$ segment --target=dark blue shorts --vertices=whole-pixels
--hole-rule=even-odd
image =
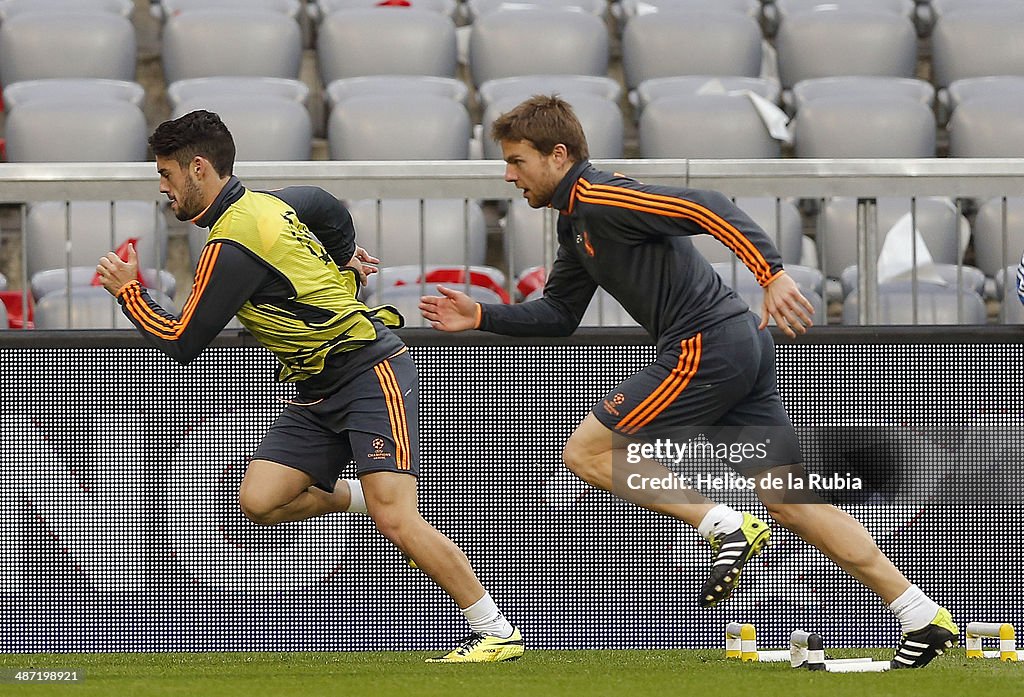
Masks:
[[[769,331],[758,329],[759,318],[751,312],[714,326],[705,331],[681,341],[657,357],[654,363],[620,383],[591,410],[600,422],[624,440],[649,441],[665,439],[681,442],[700,435],[709,440],[752,455],[728,460],[737,469],[763,468],[802,462],[798,440],[777,390],[775,367],[775,347]],[[757,447],[756,452],[743,447],[746,443]]]
[[[331,492],[343,469],[354,460],[358,476],[383,470],[418,475],[418,380],[417,369],[407,350],[382,362],[348,382],[339,392],[321,400],[305,403],[298,401],[289,402],[253,455],[253,459],[264,459],[289,466],[309,474],[320,488]]]

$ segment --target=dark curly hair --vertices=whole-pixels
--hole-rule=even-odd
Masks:
[[[195,156],[200,156],[209,161],[220,177],[232,175],[235,155],[235,147],[232,135],[217,114],[203,110],[197,110],[173,120],[165,121],[157,127],[149,139],[149,146],[155,156],[169,158],[174,158],[184,169]]]

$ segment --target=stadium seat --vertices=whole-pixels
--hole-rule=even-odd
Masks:
[[[305,105],[309,97],[310,89],[304,82],[295,79],[252,76],[213,76],[209,77],[185,79],[167,85],[167,96],[174,113],[182,103],[194,100],[229,95],[255,95],[288,100]]]
[[[941,112],[940,125],[945,125],[948,121],[949,117],[960,103],[979,97],[985,97],[993,94],[1008,93],[1020,94],[1024,92],[1024,75],[997,75],[962,79],[954,81],[938,94],[938,102]]]
[[[302,5],[299,0],[159,0],[160,13],[164,19],[187,12],[207,9],[240,10],[248,11],[255,10],[276,12],[287,16],[292,19],[297,19],[302,9]]]
[[[389,5],[388,0],[310,0],[307,6],[314,17],[319,21],[336,12],[354,9],[367,9]],[[391,0],[398,7],[408,7],[413,9],[430,11],[445,15],[454,20],[460,4],[455,0]]]
[[[350,98],[334,107],[329,117],[327,131],[331,158],[337,160],[437,160],[468,159],[471,130],[470,118],[465,106],[455,100],[433,95],[432,94],[374,94]]]
[[[147,156],[149,131],[145,116],[140,108],[129,102],[108,100],[99,101],[73,99],[36,101],[20,105],[8,114],[5,126],[7,158],[9,162],[91,162],[144,161]]]
[[[979,269],[972,266],[949,264],[935,264],[930,267],[926,278],[922,273],[916,281],[920,284],[936,284],[953,288],[958,287],[975,292],[979,297],[985,297],[985,274]],[[857,290],[859,279],[859,270],[857,266],[853,265],[844,270],[840,277],[843,297],[847,297],[851,293]],[[908,273],[903,280],[912,283],[914,278]],[[940,281],[933,280],[934,275],[939,276]]]
[[[994,277],[1005,267],[1018,261],[1024,248],[1024,197],[991,198],[979,206],[973,225],[973,239],[975,258],[975,265],[990,277]],[[1006,222],[1005,243],[1004,238],[1003,224],[1004,214]]]
[[[987,310],[983,300],[975,291],[928,284],[917,284],[916,293],[910,281],[881,284],[878,290],[878,310],[877,323],[883,325],[915,325],[914,313],[916,308],[916,325],[978,325],[987,323]],[[842,323],[848,325],[859,325],[859,294],[855,291],[844,300],[842,311]]]
[[[64,12],[29,12],[15,15],[0,23],[0,83],[4,86],[20,81],[50,78],[79,77],[103,78],[133,82],[136,76],[136,39],[133,25],[125,16],[107,12],[68,11]]]
[[[9,323],[9,318],[5,303],[0,303],[0,331],[8,330],[10,328]]]
[[[772,238],[786,265],[800,264],[802,252],[803,228],[799,210],[793,202],[769,197],[746,197],[736,199],[735,203],[742,210]],[[710,262],[730,262],[736,259],[736,255],[727,247],[711,235],[695,235],[689,238],[700,253]]]
[[[212,94],[204,96],[196,96],[178,105],[172,114],[172,118],[178,118],[192,111],[203,109],[217,113],[231,132],[236,147],[236,161],[298,161],[311,159],[312,149],[312,126],[309,114],[302,104],[292,99],[258,94]]]
[[[607,72],[609,59],[609,38],[605,22],[592,14],[551,9],[524,9],[520,10],[499,10],[480,17],[473,23],[469,41],[469,70],[473,84],[478,87],[489,80],[514,76],[559,74],[604,76]]]
[[[636,16],[629,20],[622,34],[622,66],[627,89],[634,90],[647,79],[685,75],[713,75],[759,77],[762,65],[762,36],[757,22],[747,15],[726,11],[668,11]]]
[[[130,0],[0,0],[0,21],[29,12],[103,12],[118,15],[127,19],[131,19],[134,9],[134,3]]]
[[[772,136],[754,103],[746,95],[694,94],[680,94],[661,98],[646,105],[640,116],[638,127],[641,158],[778,158],[781,152],[781,143]]]
[[[853,9],[839,9],[832,5],[822,5],[822,10],[797,12],[788,15],[780,25],[776,39],[779,75],[783,88],[789,89],[802,80],[821,77],[863,75],[914,77],[917,65],[917,38],[914,26],[907,17],[890,12]]]
[[[1024,156],[1024,122],[1020,117],[1024,108],[1024,91],[997,91],[961,102],[950,117],[946,127],[949,137],[949,157],[988,157],[999,158]]]
[[[34,320],[36,329],[130,329],[134,326],[124,315],[118,302],[101,286],[72,286],[69,293],[67,289],[55,291],[42,298],[35,306]],[[166,294],[151,288],[149,292],[152,298],[171,313],[177,313],[172,300]]]
[[[430,75],[453,78],[457,69],[457,48],[454,22],[445,15],[422,9],[378,7],[370,9],[341,10],[328,15],[319,26],[316,50],[321,78],[325,85],[342,78],[376,75]]]
[[[38,271],[69,266],[94,266],[100,257],[124,243],[129,238],[137,238],[136,247],[141,267],[163,268],[167,255],[167,221],[154,202],[138,201],[116,201],[113,207],[114,232],[111,231],[111,203],[101,201],[72,201],[68,207],[64,202],[51,201],[29,204],[26,216],[25,247],[27,262],[26,276],[30,278]],[[70,235],[66,229],[70,210]],[[68,239],[71,251],[66,252]]]
[[[904,97],[918,101],[930,108],[935,104],[935,88],[929,83],[920,79],[880,76],[838,76],[803,80],[795,84],[791,91],[791,111],[797,113],[803,104],[819,98],[831,98],[837,96],[855,97],[862,95],[897,98]]]
[[[557,212],[550,208],[534,209],[523,198],[517,198],[510,201],[507,211],[503,220],[505,256],[514,275],[518,275],[528,269],[538,267],[549,268],[554,261],[557,244],[556,222]]]
[[[286,15],[273,11],[212,8],[192,10],[169,16],[162,30],[162,61],[165,80],[168,84],[186,79],[216,76],[257,76],[295,79],[299,77],[302,54],[302,38],[298,23]]]
[[[651,102],[663,97],[682,95],[688,96],[714,94],[723,94],[750,91],[775,104],[780,101],[780,89],[777,83],[771,80],[755,77],[696,75],[686,75],[648,79],[640,83],[635,90],[635,105],[640,113]]]
[[[914,213],[916,227],[934,262],[940,264],[956,264],[961,262],[969,240],[970,230],[966,219],[948,198],[917,198]],[[817,233],[820,267],[828,278],[839,278],[844,269],[857,263],[857,200],[838,196],[826,201],[820,213]],[[877,198],[877,228],[879,237],[876,249],[880,252],[887,234],[912,208],[910,199],[889,197]]]
[[[465,16],[470,23],[476,22],[479,18],[493,12],[501,10],[534,9],[544,9],[576,12],[590,14],[602,18],[609,6],[605,0],[466,0],[464,4]]]
[[[1024,75],[1024,51],[1020,50],[1019,38],[1024,30],[1024,3],[1013,2],[1004,4],[992,5],[986,3],[960,7],[939,13],[931,35],[932,57],[932,82],[938,88],[944,88],[954,82],[966,78],[1001,75]]]
[[[110,100],[127,102],[141,109],[145,96],[145,91],[142,85],[136,82],[98,78],[50,78],[44,79],[20,81],[6,86],[3,91],[4,108],[9,111],[23,104],[40,101],[103,101]]]
[[[490,80],[480,85],[477,91],[477,97],[484,109],[500,100],[515,100],[517,103],[537,94],[556,94],[566,97],[577,94],[584,94],[603,98],[617,103],[621,95],[621,87],[617,81],[607,76],[579,75],[523,75]]]
[[[760,18],[762,11],[762,4],[760,0],[621,0],[619,11],[622,19],[627,22],[633,17],[640,15],[678,11],[712,12],[727,11],[736,13],[747,14],[756,19]]]
[[[571,105],[585,132],[591,158],[600,159],[616,159],[624,157],[624,126],[622,113],[617,103],[604,97],[585,93],[561,95]],[[483,154],[485,159],[503,159],[501,147],[490,136],[491,125],[501,114],[510,110],[523,100],[520,96],[512,95],[491,103],[485,110],[482,118],[483,130]]]
[[[34,273],[30,280],[30,287],[33,299],[37,301],[52,292],[63,291],[69,286],[74,287],[90,286],[95,284],[96,265],[89,266],[74,266],[67,268],[59,268],[47,269]],[[150,268],[141,270],[142,284],[148,288],[154,288],[173,298],[176,291],[176,279],[170,271]]]
[[[823,0],[774,0],[774,21],[768,32],[770,35],[776,33],[779,27],[789,15],[809,11],[814,11],[822,7],[835,8],[842,10],[865,10],[890,13],[909,18],[914,24],[919,36],[926,36],[930,30],[932,22],[932,14],[926,0],[921,5],[913,0],[831,0],[827,2]]]
[[[337,79],[326,86],[326,98],[330,109],[349,98],[375,94],[387,95],[404,94],[408,95],[427,94],[447,98],[466,105],[468,99],[469,89],[465,82],[454,78],[434,76],[404,75],[375,75]]]
[[[349,202],[349,207],[360,243],[389,266],[412,265],[484,265],[486,256],[487,228],[482,209],[473,201],[438,199],[429,199],[423,202],[422,211],[419,200],[392,199],[380,201],[378,222],[378,202],[374,200],[361,200]]]
[[[794,152],[797,157],[824,158],[929,158],[936,156],[936,124],[933,110],[918,100],[901,96],[892,97],[882,94],[859,93],[824,96],[802,104],[793,120]]]

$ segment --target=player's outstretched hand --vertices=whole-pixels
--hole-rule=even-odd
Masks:
[[[346,264],[346,266],[355,269],[359,275],[361,284],[366,287],[370,275],[378,272],[378,268],[375,264],[379,264],[380,260],[374,257],[361,247],[357,246],[352,257]]]
[[[438,296],[423,296],[420,301],[419,308],[423,317],[428,321],[434,329],[451,332],[456,332],[476,328],[478,324],[478,303],[464,293],[439,285],[436,289],[442,294]]]
[[[770,317],[774,319],[776,324],[787,336],[792,337],[806,332],[806,328],[812,326],[813,305],[803,296],[794,280],[787,273],[782,273],[764,288],[764,301],[760,329],[767,327]]]
[[[96,270],[101,284],[110,294],[116,296],[117,292],[128,283],[138,279],[138,258],[133,244],[129,243],[127,247],[127,259],[123,260],[113,251],[109,252],[99,260]]]

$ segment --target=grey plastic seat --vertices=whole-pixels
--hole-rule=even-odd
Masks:
[[[91,266],[73,266],[68,269],[47,269],[34,273],[30,280],[30,287],[33,299],[37,301],[52,292],[63,291],[69,286],[68,279],[70,275],[70,287],[90,286],[96,273],[96,266]],[[176,280],[173,274],[167,270],[149,268],[141,271],[145,287],[158,289],[169,297],[174,297],[176,289]]]
[[[8,281],[6,277],[0,272],[0,291],[5,291],[8,287]]]
[[[408,75],[374,75],[337,79],[326,86],[326,96],[328,104],[331,109],[338,104],[350,98],[374,94],[388,95],[401,94],[411,95],[416,94],[429,94],[450,99],[466,105],[468,99],[469,89],[465,82],[454,78],[434,76]]]
[[[29,205],[26,218],[25,247],[27,259],[27,278],[44,269],[63,268],[67,265],[94,267],[101,256],[116,248],[130,238],[137,238],[136,248],[141,266],[145,268],[162,268],[167,256],[167,221],[153,202],[139,201],[117,201],[114,205],[114,232],[111,231],[111,203],[101,201],[72,201],[70,205],[70,236],[67,231],[67,208],[64,202],[42,202]],[[64,251],[70,238],[70,255]]]
[[[750,91],[776,104],[780,101],[780,89],[777,83],[767,79],[756,77],[730,76],[686,75],[647,79],[640,83],[635,90],[637,108],[640,112],[651,102],[663,97],[679,95],[696,95],[719,94],[742,91]]]
[[[1024,51],[1020,50],[1020,37],[1024,31],[1024,3],[1018,2],[995,6],[984,4],[942,12],[938,17],[931,36],[933,73],[932,80],[936,87],[942,88],[958,80],[966,78],[999,75],[1024,75]]]
[[[591,159],[616,159],[624,157],[624,122],[622,113],[617,103],[603,97],[585,93],[563,95],[564,100],[570,104],[581,124],[586,135]],[[513,95],[499,100],[489,105],[485,110],[482,118],[483,130],[483,154],[485,159],[503,159],[501,147],[490,136],[491,125],[502,114],[512,109],[522,101],[520,97]]]
[[[103,12],[113,14],[130,19],[134,11],[134,3],[130,0],[0,0],[0,22],[21,14],[32,12]]]
[[[979,97],[984,97],[1005,92],[1014,93],[1024,93],[1024,75],[994,75],[956,80],[948,85],[939,94],[938,100],[942,113],[940,124],[945,125],[951,115],[960,103]]]
[[[667,96],[647,104],[640,116],[638,127],[641,158],[778,158],[781,152],[780,142],[771,136],[767,127],[749,98],[742,95],[679,95]]]
[[[506,257],[509,261],[509,267],[516,276],[528,269],[535,267],[549,268],[554,261],[557,245],[556,221],[557,212],[550,208],[535,209],[529,206],[525,199],[517,198],[510,201],[504,220],[504,245]]]
[[[856,97],[861,94],[879,97],[904,97],[918,101],[930,108],[935,104],[935,88],[929,83],[920,79],[882,76],[837,76],[803,80],[793,85],[791,98],[792,110],[797,113],[803,104],[819,98],[830,98],[836,96]]]
[[[500,100],[514,99],[518,102],[538,94],[558,94],[564,96],[583,94],[594,96],[617,102],[621,95],[621,88],[618,81],[607,76],[585,75],[522,75],[490,80],[480,85],[477,91],[477,96],[484,108]]]
[[[353,9],[334,12],[324,19],[319,28],[316,50],[320,73],[324,85],[343,78],[373,75],[431,75],[455,78],[457,67],[457,48],[455,26],[449,17],[429,10],[378,7],[369,9]]]
[[[380,202],[378,220],[378,202],[374,200],[361,200],[349,202],[349,207],[357,233],[362,244],[389,266],[428,264],[460,264],[481,265],[485,263],[487,238],[486,222],[479,204],[458,199],[428,199],[423,203],[421,223],[421,208],[419,200],[389,199]],[[421,224],[424,256],[421,260]]]
[[[826,9],[791,13],[781,24],[776,37],[779,75],[783,88],[788,89],[803,80],[822,77],[860,75],[872,75],[914,78],[917,64],[917,35],[913,24],[906,16],[883,11]]]
[[[177,111],[179,106],[184,102],[211,97],[219,97],[225,95],[256,95],[289,100],[305,105],[308,100],[310,89],[303,81],[295,79],[253,76],[213,76],[209,77],[184,79],[167,85],[167,95],[172,111]]]
[[[9,162],[37,162],[144,161],[147,156],[148,125],[141,109],[133,104],[123,101],[101,101],[59,100],[53,99],[22,104],[8,114],[6,124],[7,157]]]
[[[9,330],[9,318],[5,303],[0,302],[0,331]]]
[[[302,9],[301,3],[297,0],[160,0],[159,4],[162,16],[164,19],[186,12],[208,9],[221,9],[250,11],[254,10],[269,11],[282,14],[292,19],[297,19]]]
[[[428,94],[372,94],[348,99],[334,107],[329,117],[327,129],[331,158],[337,160],[437,160],[468,159],[471,130],[470,118],[465,106],[455,100]]]
[[[356,9],[367,9],[381,6],[381,0],[311,0],[307,6],[316,19],[320,21],[335,12]],[[460,4],[455,0],[409,0],[409,6],[414,9],[431,11],[448,16],[454,20]]]
[[[311,159],[312,149],[312,124],[306,108],[300,103],[292,99],[254,94],[213,94],[202,97],[195,97],[177,106],[171,118],[177,118],[195,110],[204,109],[218,114],[231,132],[236,147],[236,161],[298,161]]]
[[[759,225],[774,242],[786,265],[797,264],[801,261],[803,233],[802,221],[799,210],[793,202],[769,197],[742,197],[735,200],[737,206]],[[727,247],[711,235],[695,235],[689,238],[696,248],[711,263],[730,262],[736,259],[736,255]]]
[[[930,158],[936,155],[936,124],[933,110],[916,99],[863,93],[825,96],[803,104],[796,114],[793,123],[796,156],[816,158]]]
[[[987,324],[987,309],[984,301],[975,291],[928,284],[918,284],[915,292],[910,282],[900,282],[881,284],[878,290],[878,323],[884,325],[915,325],[914,308],[917,312],[916,325],[976,325]],[[845,298],[842,310],[842,323],[849,325],[859,324],[859,294],[855,291]]]
[[[1004,244],[1003,222],[1004,214],[1004,199],[996,198],[986,201],[979,206],[973,225],[973,238],[975,257],[975,265],[990,277],[994,277],[1003,268],[1019,260],[1024,246],[1024,197],[1009,197],[1005,199],[1006,237]]]
[[[975,97],[958,105],[946,124],[949,137],[949,157],[1024,157],[1024,121],[1021,116],[1024,105],[1024,91],[1000,91]]]
[[[48,78],[87,77],[134,81],[136,72],[136,43],[134,27],[128,19],[118,14],[98,11],[89,12],[69,11],[60,13],[30,12],[15,15],[0,23],[0,82],[3,86],[22,81]]]
[[[51,293],[40,299],[35,305],[34,314],[35,328],[40,329],[130,329],[134,327],[123,313],[118,302],[102,286],[73,286],[69,290],[59,290]],[[176,309],[171,299],[163,293],[154,289],[149,289],[149,293],[152,298],[171,313],[176,313]]]
[[[715,263],[711,265],[726,284],[734,290],[747,304],[753,312],[760,314],[762,307],[764,291],[748,268],[738,260],[728,262]],[[786,269],[796,282],[801,291],[814,308],[812,319],[815,325],[827,324],[827,308],[820,293],[823,282],[821,275],[815,270],[795,265]]]
[[[969,228],[965,218],[948,198],[917,198],[914,210],[916,227],[934,262],[941,264],[956,264],[961,261],[968,242]],[[844,269],[858,263],[857,250],[857,203],[855,199],[842,197],[828,200],[819,214],[818,247],[821,268],[829,278],[839,278]],[[911,211],[911,199],[884,197],[877,199],[877,223],[878,239],[876,248],[880,253],[889,230]]]
[[[718,12],[725,11],[750,15],[755,18],[760,18],[762,11],[762,4],[760,0],[621,0],[619,12],[625,22],[636,16],[661,12],[684,11]]]
[[[934,264],[929,270],[932,274],[936,274],[942,281],[939,285],[943,285],[953,288],[959,287],[973,292],[981,297],[985,297],[985,274],[979,269],[972,266],[949,264]],[[840,279],[842,291],[844,297],[857,290],[859,279],[859,268],[854,265],[843,270]],[[929,284],[933,286],[936,282],[929,277],[918,276],[918,285]],[[907,277],[906,281],[913,284],[913,277]]]
[[[473,84],[478,87],[489,80],[524,75],[606,75],[609,61],[609,39],[606,24],[593,14],[549,9],[525,9],[521,10],[499,10],[480,17],[473,23],[469,41],[469,70]]]
[[[50,100],[60,101],[83,100],[103,101],[107,100],[124,101],[141,108],[145,97],[145,90],[142,85],[136,82],[98,78],[49,78],[18,82],[6,86],[3,91],[4,106],[7,110],[11,110],[25,103]]]
[[[162,61],[165,80],[168,84],[187,79],[216,76],[256,76],[298,79],[302,56],[302,38],[298,23],[286,15],[269,10],[246,10],[213,8],[192,10],[169,16],[162,29]]]
[[[464,10],[467,20],[471,23],[490,13],[501,10],[544,9],[577,12],[591,14],[598,17],[602,17],[608,8],[607,2],[603,0],[466,0],[464,4]]]
[[[757,22],[748,15],[725,11],[668,11],[636,16],[628,21],[622,35],[622,65],[627,89],[632,90],[647,79],[685,75],[713,75],[759,77],[762,64],[762,36]]]

